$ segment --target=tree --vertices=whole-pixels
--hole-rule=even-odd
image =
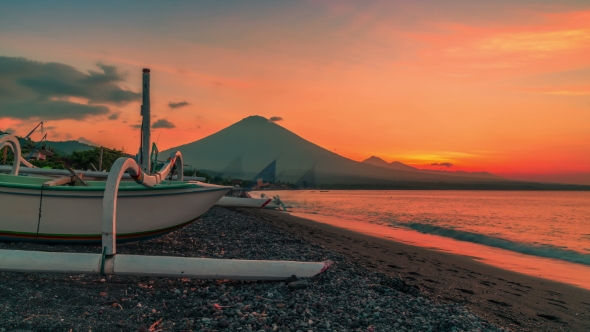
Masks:
[[[190,170],[184,170],[183,173],[186,176],[205,177],[205,182],[209,182],[211,179],[211,177],[207,174],[199,171],[188,169]]]
[[[83,151],[76,151],[72,153],[68,159],[74,168],[86,170],[89,169],[93,170],[92,166],[89,164],[93,164],[97,169],[99,167],[100,153],[101,148],[96,147],[91,150]],[[113,163],[120,157],[131,157],[122,151],[115,149],[103,148],[103,154],[102,169],[107,171],[111,168]]]

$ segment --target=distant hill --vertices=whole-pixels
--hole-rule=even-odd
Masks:
[[[486,172],[472,172],[458,171],[436,170],[421,170],[417,168],[395,161],[388,163],[384,160],[376,156],[372,156],[362,162],[365,163],[381,167],[384,167],[392,169],[400,170],[419,171],[427,173],[436,174],[456,176],[456,175],[460,176],[482,178],[487,178],[501,180],[505,178]]]
[[[458,173],[422,171],[400,163],[391,165],[402,169],[397,169],[359,162],[343,157],[306,140],[264,117],[250,116],[216,133],[197,141],[161,152],[165,156],[172,150],[179,150],[183,154],[184,162],[200,170],[211,170],[246,179],[251,179],[276,160],[277,180],[295,183],[304,178],[312,178],[319,184],[354,183],[386,183],[398,181],[416,181],[459,182],[490,181],[489,178]],[[313,170],[314,176],[309,176],[309,171]]]
[[[69,155],[75,151],[82,151],[93,150],[94,146],[79,142],[74,140],[68,141],[47,141],[47,145],[54,148],[56,152],[57,152],[61,155]]]
[[[482,178],[486,178],[500,180],[506,180],[506,178],[487,172],[475,172],[457,171],[435,170],[420,170],[423,172],[435,174],[445,174],[452,175],[469,177]]]
[[[47,141],[46,145],[54,148],[55,151],[64,156],[70,154],[75,151],[82,151],[93,150],[94,146],[83,143],[73,140],[67,141]],[[17,138],[23,147],[29,145],[33,145],[37,144],[37,141],[33,141],[27,140],[21,137],[17,136]],[[8,133],[0,130],[0,135]]]
[[[396,161],[394,161],[390,163],[388,163],[384,160],[380,158],[375,156],[371,156],[371,157],[361,162],[381,167],[385,167],[393,169],[399,170],[418,171],[418,169],[408,165],[406,165],[400,162]]]

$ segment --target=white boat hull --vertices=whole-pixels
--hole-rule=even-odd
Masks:
[[[20,186],[8,185],[0,181],[0,240],[17,241],[96,243],[101,243],[101,221],[103,204],[104,182],[100,182],[92,183],[90,188],[80,187],[46,187],[41,190],[41,185]],[[201,185],[172,182],[172,184],[162,184],[150,190],[134,183],[127,183],[120,187],[117,204],[117,242],[137,241],[161,235],[179,228],[193,221],[215,204],[227,191],[227,187],[209,185],[205,186]]]
[[[272,201],[268,198],[262,199],[242,197],[236,197],[224,196],[214,205],[225,207],[233,207],[256,208],[262,208],[266,205]]]

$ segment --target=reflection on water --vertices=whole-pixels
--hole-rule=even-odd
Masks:
[[[327,192],[297,191],[266,192],[270,195],[280,194],[282,200],[294,206],[292,210],[296,215],[382,237],[386,237],[424,247],[430,247],[459,254],[478,257],[485,263],[519,272],[577,285],[590,290],[590,192],[534,192],[512,191],[331,191]]]

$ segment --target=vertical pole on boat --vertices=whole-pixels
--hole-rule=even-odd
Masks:
[[[150,69],[144,67],[143,71],[142,98],[141,114],[143,118],[142,121],[141,156],[140,155],[141,167],[145,173],[150,174],[150,162],[149,158],[150,140],[150,125],[151,121],[150,116],[150,97],[149,93],[150,85]]]
[[[103,148],[101,145],[100,153],[99,162],[99,166],[98,171],[101,172],[102,172],[103,155],[104,146]]]

